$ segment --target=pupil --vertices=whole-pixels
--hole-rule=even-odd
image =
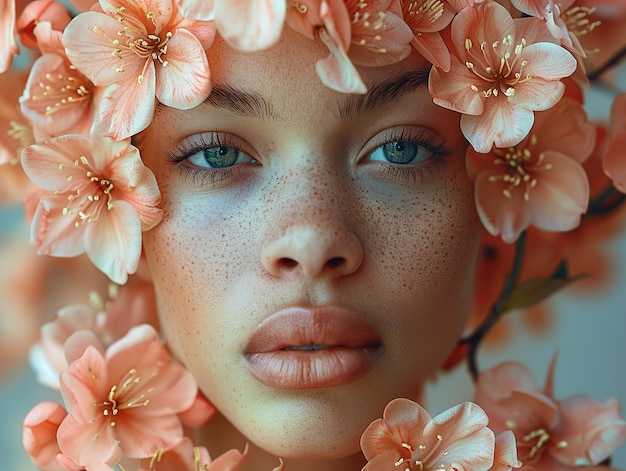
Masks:
[[[397,141],[392,143],[386,144],[383,147],[383,152],[385,156],[390,162],[400,164],[406,164],[412,162],[418,154],[418,145],[404,141]]]
[[[205,159],[210,166],[214,168],[223,168],[231,166],[236,162],[239,153],[236,148],[227,146],[217,146],[204,150],[204,155]]]

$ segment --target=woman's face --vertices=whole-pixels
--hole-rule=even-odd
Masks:
[[[145,236],[145,251],[155,285],[163,331],[174,353],[195,375],[203,392],[229,421],[254,443],[277,456],[336,458],[357,452],[361,433],[391,399],[402,396],[417,398],[422,382],[435,373],[460,337],[471,292],[473,266],[479,235],[471,185],[464,170],[465,143],[459,131],[458,115],[433,105],[427,89],[428,64],[416,54],[393,66],[358,69],[370,92],[364,96],[339,94],[319,83],[314,61],[329,54],[323,47],[287,30],[279,44],[267,51],[252,54],[233,51],[218,40],[210,52],[214,90],[207,103],[188,111],[161,108],[142,141],[142,156],[161,184],[165,220]]]

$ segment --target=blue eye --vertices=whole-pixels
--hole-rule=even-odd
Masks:
[[[235,164],[248,163],[254,163],[254,159],[233,146],[215,146],[200,150],[188,156],[187,159],[190,163],[198,167],[205,168],[226,168]]]
[[[399,140],[384,144],[376,148],[369,156],[370,161],[384,161],[400,165],[417,164],[425,161],[433,156],[433,152],[416,142]]]

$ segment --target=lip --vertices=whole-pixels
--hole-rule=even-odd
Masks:
[[[246,347],[244,355],[247,366],[255,378],[266,385],[282,389],[304,389],[327,388],[345,385],[360,379],[372,369],[382,352],[381,339],[376,330],[353,311],[333,306],[321,307],[293,307],[277,311],[262,322],[253,333]]]

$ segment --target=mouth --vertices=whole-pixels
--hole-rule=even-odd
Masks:
[[[282,389],[311,389],[336,387],[351,383],[365,376],[374,366],[382,354],[382,344],[379,335],[374,328],[359,317],[355,312],[332,306],[310,308],[289,308],[274,313],[257,327],[249,341],[244,353],[245,362],[254,378],[269,386]]]

